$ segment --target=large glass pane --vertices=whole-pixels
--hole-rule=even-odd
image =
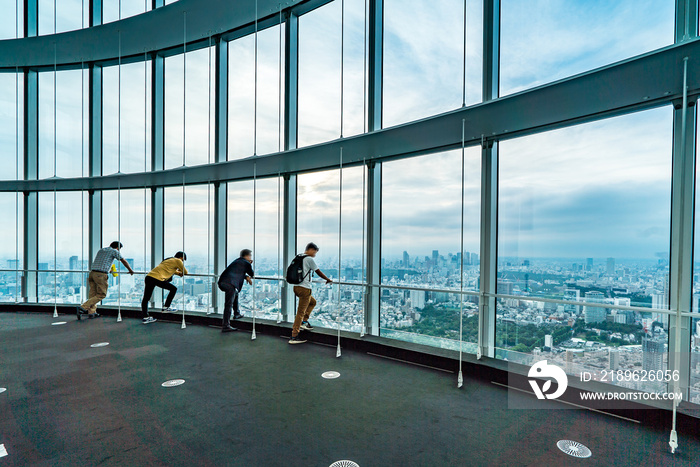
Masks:
[[[500,81],[501,95],[505,95],[563,78],[672,44],[674,39],[675,2],[667,0],[623,0],[612,2],[601,0],[585,1],[553,2],[546,0],[502,0],[501,5]]]
[[[461,107],[463,103],[468,105],[480,102],[482,98],[482,31],[483,1],[477,0],[467,2],[466,53],[464,35],[464,0],[445,0],[438,2],[428,2],[421,0],[384,0],[384,39],[383,126],[388,127],[430,116]],[[464,63],[466,55],[466,72]]]
[[[103,69],[103,161],[102,168],[103,174],[144,172],[151,169],[151,70],[150,61],[121,65],[121,73],[118,66],[107,67]]]
[[[102,303],[117,304],[124,306],[140,306],[144,288],[144,273],[150,272],[151,244],[151,189],[131,189],[133,190],[108,191],[102,192],[102,245],[108,245],[113,241],[119,241],[124,245],[120,252],[138,274],[130,276],[121,263],[115,262],[120,276],[110,278],[110,287],[108,296]]]
[[[165,59],[165,168],[205,164],[214,161],[214,82],[215,74],[213,68],[215,61],[213,46],[186,53],[186,76],[183,72],[184,61],[182,53]]]
[[[0,215],[5,221],[5,227],[0,230],[0,302],[13,302],[21,300],[23,270],[23,203],[24,197],[20,193],[0,193]]]
[[[366,20],[364,0],[345,0],[344,5],[344,44],[341,43],[343,19],[342,2],[335,0],[299,18],[299,107],[298,146],[305,146],[340,138],[342,121],[342,136],[361,134],[365,128],[364,110],[365,106],[365,26]]]
[[[603,370],[610,365],[623,369],[646,368],[654,361],[664,368],[669,315],[656,311],[645,313],[616,309],[615,305],[668,309],[672,117],[671,107],[657,109],[502,142],[499,151],[498,293],[508,295],[498,300],[496,341],[502,358],[527,364],[544,353],[551,360],[569,363],[568,369]],[[583,305],[544,303],[527,297],[555,298],[587,303]],[[641,384],[637,389],[655,391],[661,387]],[[664,352],[663,362],[652,356]],[[619,357],[605,358],[610,353],[619,353]]]
[[[462,158],[460,150],[383,163],[382,173],[382,283],[395,288],[382,288],[381,315],[381,335],[444,348],[459,349],[459,295],[442,292],[427,292],[421,289],[460,290],[460,268],[464,268],[463,285],[465,291],[477,291],[479,287],[480,203],[481,152],[479,148],[466,148],[465,153],[464,206],[464,251],[460,252],[462,229],[461,223],[462,193],[461,168]],[[472,333],[476,328],[478,297],[464,296],[465,327],[464,342],[477,342]]]
[[[214,206],[213,187],[205,185],[185,186],[183,195],[183,187],[171,187],[165,189],[164,241],[165,257],[172,257],[177,251],[184,251],[187,255],[186,267],[190,275],[183,278],[175,277],[172,282],[178,287],[178,295],[174,304],[179,310],[184,306],[187,311],[210,311],[212,289],[214,282],[212,277],[213,271],[212,253],[213,249],[213,210]],[[182,285],[184,280],[184,294]]]
[[[16,38],[23,36],[23,1],[17,0],[0,0],[0,11],[3,11],[3,15],[0,18],[0,40]]]
[[[700,404],[700,319],[696,318],[692,318],[690,332],[690,401],[696,404]],[[700,195],[698,195],[697,181],[700,168],[696,163],[696,189],[694,238],[693,265],[693,280],[692,311],[695,313],[700,313],[700,253],[698,249],[700,245]],[[700,122],[696,131],[696,137],[700,136]]]
[[[309,242],[314,242],[321,248],[315,260],[320,269],[331,279],[345,283],[353,282],[362,283],[365,276],[364,272],[363,249],[364,241],[363,220],[366,211],[363,204],[364,167],[351,167],[342,170],[342,235],[339,235],[341,206],[340,201],[341,171],[336,170],[298,175],[297,238],[297,251],[302,253]],[[314,296],[318,302],[310,321],[316,325],[328,328],[337,328],[357,332],[361,331],[364,315],[363,310],[364,296],[362,287],[350,285],[326,285],[319,279],[315,277]]]
[[[52,72],[39,73],[39,178],[62,177],[79,177],[87,174],[88,164],[88,96],[88,71],[79,69],[64,71]]]
[[[66,303],[75,304],[80,303],[86,296],[85,289],[87,276],[84,274],[92,260],[87,256],[88,250],[87,232],[88,196],[87,192],[40,192],[38,210],[38,302],[43,303]]]
[[[151,1],[137,0],[102,0],[102,18],[103,24],[119,20],[142,13],[151,9]]]
[[[2,164],[0,164],[0,179],[6,180],[23,179],[23,140],[24,136],[23,123],[23,88],[23,74],[7,73],[0,73],[0,154],[2,154]]]
[[[461,150],[447,152],[383,163],[382,171],[382,283],[386,285],[459,290],[460,286],[461,184]],[[480,163],[481,151],[477,148],[466,148],[465,153],[465,199],[464,248],[465,290],[478,290],[479,267],[480,207]]]
[[[228,184],[228,196],[227,263],[239,258],[239,252],[245,248],[254,250],[254,262],[253,267],[257,278],[255,282],[255,302],[253,302],[253,289],[245,284],[240,296],[241,313],[250,318],[254,310],[257,318],[277,319],[280,311],[281,281],[284,266],[281,262],[281,179],[275,178],[257,180],[254,191],[254,181],[234,182]],[[217,271],[218,275],[223,271]]]
[[[283,144],[284,128],[283,124],[284,64],[283,42],[284,38],[284,25],[269,28],[258,32],[257,111],[255,105],[256,96],[255,57],[255,35],[249,35],[235,40],[229,43],[229,118],[228,159],[232,160],[257,155],[273,153],[284,149]]]
[[[38,31],[39,35],[51,34],[80,29],[89,26],[89,12],[90,2],[83,0],[62,0],[58,2],[55,0],[38,0]]]
[[[383,288],[381,293],[380,312],[380,336],[419,344],[460,351],[459,331],[460,327],[460,309],[459,294],[418,290],[392,289]],[[463,315],[463,329],[461,349],[467,352],[476,353],[478,338],[478,296],[465,296],[462,307]]]

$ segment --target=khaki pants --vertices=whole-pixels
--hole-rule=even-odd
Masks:
[[[308,321],[309,318],[317,302],[311,294],[313,290],[298,286],[294,286],[294,294],[299,298],[297,311],[292,332],[292,337],[298,336],[302,321]]]
[[[97,310],[97,304],[107,296],[108,284],[108,274],[106,273],[91,271],[88,276],[89,296],[88,300],[81,305],[84,309],[88,310],[89,314],[94,314]]]

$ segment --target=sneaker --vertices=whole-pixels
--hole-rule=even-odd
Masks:
[[[235,320],[243,318],[244,315],[240,313],[235,313],[233,317],[234,321]]]
[[[88,314],[88,310],[85,309],[80,306],[77,306],[76,309],[77,319],[80,320],[81,320],[82,315]]]
[[[306,340],[302,339],[298,336],[296,337],[291,337],[289,341],[289,344],[299,344],[307,342]]]
[[[157,321],[156,319],[150,316],[142,319],[142,324],[149,324],[153,323]]]
[[[222,328],[221,332],[224,333],[232,332],[237,331],[237,328],[235,328],[229,325],[223,327]]]
[[[310,324],[308,321],[303,321],[300,326],[300,329],[303,330],[310,331],[314,329]]]
[[[89,314],[87,315],[89,319],[99,318],[101,315],[98,313],[92,313],[94,314]]]
[[[170,313],[177,312],[177,308],[173,306],[169,306],[171,307],[166,307],[162,308],[162,312],[165,313]]]

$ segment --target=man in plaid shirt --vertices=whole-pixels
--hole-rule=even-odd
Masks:
[[[106,297],[108,288],[108,275],[112,264],[115,259],[119,260],[126,268],[132,276],[134,272],[126,260],[120,255],[119,250],[123,245],[116,241],[111,243],[109,247],[102,248],[97,253],[92,263],[90,272],[88,278],[89,292],[89,296],[88,300],[78,307],[77,316],[79,321],[82,315],[87,314],[90,319],[101,316],[97,313],[97,304]]]

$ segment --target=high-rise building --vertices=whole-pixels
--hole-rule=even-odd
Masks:
[[[432,263],[434,267],[436,267],[438,266],[439,256],[439,251],[437,250],[433,250],[432,253]]]
[[[547,351],[551,350],[553,347],[553,338],[551,334],[547,334],[546,336],[545,334],[544,346],[544,350]]]
[[[606,270],[606,274],[609,276],[614,276],[615,274],[615,259],[611,257],[609,257],[608,259],[607,257]]]
[[[410,257],[407,251],[403,251],[403,253],[402,266],[406,268],[409,267],[410,259]]]
[[[44,285],[48,283],[49,270],[48,263],[43,262],[45,263],[38,263],[38,269],[39,271],[37,275],[37,282],[39,286]]]
[[[410,294],[411,307],[415,309],[421,309],[425,308],[425,303],[426,291],[412,290],[411,289]]]
[[[573,360],[574,352],[571,350],[566,350],[565,357],[565,371],[568,375],[573,373]]]
[[[609,350],[609,369],[614,371],[619,369],[619,358],[620,356],[618,351],[614,350]]]
[[[71,286],[75,286],[79,285],[81,281],[80,277],[81,277],[79,273],[70,273],[67,281],[67,285]],[[69,270],[76,271],[80,270],[79,257],[77,256],[71,256],[69,259]]]
[[[588,271],[592,271],[593,267],[593,258],[587,258],[586,263],[586,270]]]
[[[479,255],[476,253],[471,253],[471,265],[478,265],[479,263]]]
[[[571,288],[564,289],[563,298],[565,300],[572,301],[576,301],[576,302],[580,301],[580,290]],[[575,305],[568,304],[564,306],[564,311],[574,314],[580,314],[580,305]]]
[[[588,305],[584,307],[585,324],[605,322],[607,312],[605,307],[590,306]],[[584,301],[591,303],[603,303],[604,299],[604,293],[597,291],[585,292],[585,297]]]
[[[661,337],[655,336],[646,336],[642,338],[642,369],[646,371],[656,371],[663,370],[663,358],[665,351],[665,342]]]

